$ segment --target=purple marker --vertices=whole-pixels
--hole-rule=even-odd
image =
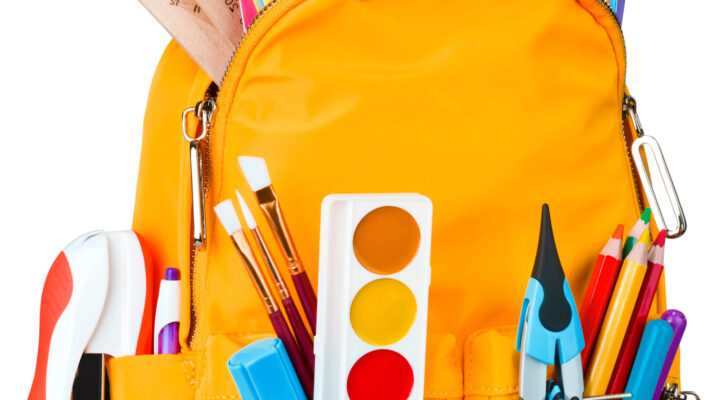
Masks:
[[[618,0],[617,3],[616,15],[618,19],[618,22],[622,25],[624,11],[625,5],[625,0]]]
[[[155,318],[155,354],[176,354],[180,353],[179,338],[180,302],[180,274],[178,269],[174,268],[166,268],[165,280],[161,280]]]
[[[673,334],[669,350],[662,370],[660,376],[653,399],[658,399],[663,389],[671,367],[676,355],[683,335],[687,325],[687,321],[685,316],[681,311],[671,309],[664,312],[662,315],[661,319],[669,323],[673,329]]]

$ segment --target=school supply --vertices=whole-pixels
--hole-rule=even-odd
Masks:
[[[582,351],[582,362],[583,368],[587,368],[600,329],[615,285],[622,261],[622,243],[624,226],[620,223],[598,256],[579,312],[585,343],[585,347]]]
[[[81,236],[66,246],[54,262],[46,279],[41,302],[40,335],[35,375],[29,396],[29,400],[54,399],[71,399],[71,393],[83,394],[83,398],[102,398],[105,392],[104,386],[106,358],[151,353],[152,289],[152,267],[139,239],[133,231],[117,232],[94,231]]]
[[[78,365],[74,381],[72,385],[72,399],[93,400],[103,400],[110,399],[109,392],[109,380],[106,372],[110,357],[106,354],[90,353],[85,353],[82,356]]]
[[[301,354],[299,349],[270,289],[266,279],[255,257],[232,204],[231,200],[226,200],[215,206],[215,211],[221,223],[230,237],[248,273],[276,333],[278,337],[283,343],[287,351],[293,366],[299,378],[306,395],[312,399],[313,387],[313,377]]]
[[[194,1],[178,0],[139,0],[145,7],[182,47],[212,80],[219,84],[222,80],[225,70],[233,55],[235,43],[228,41],[227,36],[211,23],[200,7]]]
[[[153,342],[152,331],[154,310],[153,297],[153,267],[146,248],[137,233],[129,231],[103,232],[108,243],[109,263],[108,285],[103,310],[85,350],[86,353],[106,354],[113,357],[149,354],[153,353]]]
[[[28,400],[65,400],[70,399],[75,375],[79,361],[100,317],[107,292],[109,275],[109,253],[107,240],[101,231],[94,231],[79,237],[66,246],[53,262],[44,284],[41,301],[38,353],[34,378]]]
[[[648,323],[639,348],[625,391],[632,394],[632,398],[638,400],[655,400],[654,394],[656,384],[660,375],[664,359],[667,354],[673,334],[673,330],[668,322],[661,320],[653,320]]]
[[[201,11],[205,13],[213,26],[224,35],[228,42],[234,46],[240,41],[244,33],[242,15],[239,0],[195,0]]]
[[[525,400],[542,400],[546,398],[547,366],[555,366],[557,373],[557,380],[566,399],[581,399],[584,391],[582,364],[580,354],[585,345],[580,320],[571,291],[560,262],[555,242],[548,204],[542,206],[542,219],[536,257],[531,279],[527,287],[520,316],[516,345],[516,350],[520,352],[520,373],[519,396]]]
[[[277,338],[268,338],[257,341],[246,346],[234,354],[226,364],[236,384],[242,400],[307,400],[295,371],[289,359],[282,341]]]
[[[272,256],[252,214],[247,204],[242,197],[236,190],[236,195],[246,222],[248,228],[252,233],[256,244],[259,249],[265,263],[268,267],[271,277],[280,295],[281,301],[289,322],[304,359],[309,368],[311,373],[314,373],[315,367],[315,356],[313,350],[313,343],[305,327],[305,325],[291,296],[289,290],[279,269]]]
[[[315,398],[319,400],[343,399],[368,400],[384,398],[417,400],[424,397],[425,356],[427,327],[428,293],[431,272],[430,259],[432,204],[428,198],[415,194],[342,194],[327,196],[322,203],[321,220],[318,330],[315,345],[317,361]]]
[[[625,1],[626,0],[617,0],[617,3],[615,11],[619,23],[622,24],[624,15]]]
[[[630,253],[637,242],[642,233],[649,229],[649,225],[652,214],[651,208],[646,208],[643,212],[640,218],[633,227],[625,241],[623,248],[623,258],[626,258]]]
[[[685,330],[687,326],[687,321],[685,316],[681,311],[671,309],[664,312],[661,319],[669,324],[673,328],[672,338],[666,355],[664,358],[663,364],[654,393],[653,399],[657,399],[663,391],[670,369],[675,359]]]
[[[627,151],[638,135],[626,107],[626,49],[616,19],[601,0],[517,0],[512,2],[458,1],[451,7],[438,7],[438,1],[395,2],[391,1],[276,0],[263,9],[242,40],[221,84],[216,85],[174,41],[160,60],[148,98],[133,227],[150,243],[156,265],[179,267],[182,277],[181,356],[125,357],[109,361],[113,399],[208,398],[237,395],[235,385],[224,370],[229,356],[244,346],[273,331],[246,274],[238,269],[235,250],[215,218],[209,218],[205,245],[194,246],[188,147],[183,137],[180,112],[202,100],[213,99],[217,105],[201,147],[206,201],[213,205],[232,196],[237,186],[246,199],[254,194],[242,182],[236,157],[244,153],[266,159],[296,246],[313,286],[317,283],[321,200],[329,193],[421,192],[433,201],[433,281],[429,302],[424,389],[427,397],[464,398],[517,395],[516,353],[510,336],[514,336],[520,295],[527,283],[526,265],[537,249],[519,245],[537,236],[535,222],[538,203],[552,201],[554,234],[562,245],[564,268],[570,286],[576,291],[585,287],[599,244],[607,240],[608,221],[624,223],[629,229],[647,205],[641,181],[632,178],[637,169]],[[188,114],[187,136],[201,137],[201,119]],[[267,225],[257,220],[278,263],[283,256],[270,239]],[[678,370],[672,369],[670,382],[679,382]],[[655,183],[660,197],[664,185]]]
[[[179,335],[180,307],[181,288],[180,285],[180,273],[178,269],[174,268],[166,268],[165,278],[160,282],[159,292],[155,316],[154,335],[155,342],[154,347],[154,354],[176,354],[180,352]]]
[[[608,387],[607,393],[622,393],[625,388],[642,336],[657,289],[663,273],[664,253],[664,248],[666,236],[666,230],[661,230],[648,254],[648,267],[625,335]]]
[[[585,396],[595,396],[605,394],[626,333],[631,316],[647,270],[647,255],[650,244],[650,233],[646,229],[642,234],[630,253],[623,263],[595,348],[590,364],[585,376]]]
[[[239,0],[241,11],[242,9],[243,20],[243,24],[245,32],[247,31],[254,22],[257,15],[262,11],[265,6],[264,0]]]
[[[296,291],[313,334],[316,332],[317,298],[313,289],[291,235],[276,193],[271,181],[265,160],[257,157],[239,156],[238,161],[243,173],[250,186],[265,217],[272,230],[277,241],[281,248]]]

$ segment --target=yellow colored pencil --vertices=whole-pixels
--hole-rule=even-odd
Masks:
[[[585,396],[598,396],[606,394],[610,379],[632,314],[647,270],[647,256],[650,245],[650,230],[645,230],[623,263],[595,348],[589,367],[585,375]]]

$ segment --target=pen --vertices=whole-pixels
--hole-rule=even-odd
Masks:
[[[161,281],[160,286],[156,310],[155,329],[155,354],[176,354],[180,353],[179,340],[180,288],[180,274],[178,269],[174,268],[167,268],[165,274],[165,279]]]

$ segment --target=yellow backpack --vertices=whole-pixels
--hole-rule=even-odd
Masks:
[[[226,365],[230,356],[244,346],[273,332],[250,282],[211,207],[239,191],[246,196],[251,194],[236,161],[241,154],[265,157],[311,281],[316,285],[321,200],[330,193],[418,192],[430,198],[434,206],[432,264],[424,398],[431,399],[517,399],[519,357],[513,346],[517,321],[536,250],[540,204],[551,203],[558,251],[577,302],[583,295],[596,255],[619,222],[632,226],[646,202],[628,154],[637,132],[623,127],[626,61],[624,39],[616,19],[603,0],[524,0],[502,1],[452,0],[272,0],[241,42],[219,90],[175,42],[169,45],[157,68],[148,101],[133,227],[151,247],[157,276],[167,267],[179,267],[182,277],[181,354],[122,357],[110,361],[112,399],[178,399],[213,400],[240,399]],[[193,248],[189,152],[181,118],[184,110],[211,96],[218,104],[201,147],[204,155],[207,235],[203,249]],[[663,283],[655,312],[665,310]],[[670,379],[678,380],[677,362]],[[260,215],[261,229],[270,233]]]

